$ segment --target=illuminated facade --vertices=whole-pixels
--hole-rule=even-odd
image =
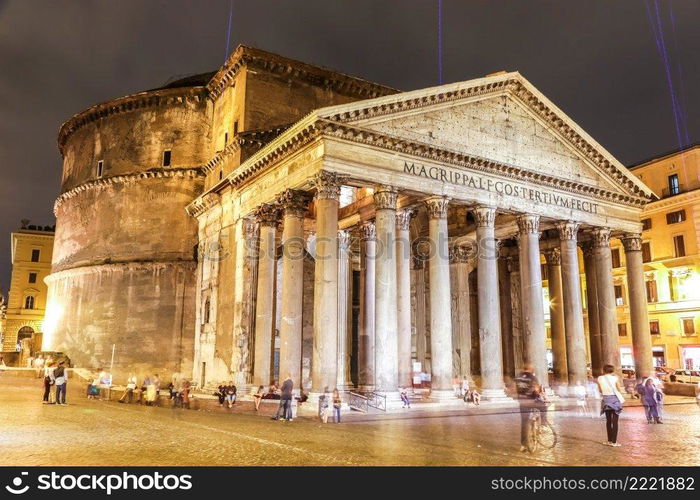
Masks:
[[[43,279],[50,275],[54,234],[54,228],[23,224],[21,229],[11,234],[11,256],[12,272],[7,304],[4,338],[2,344],[2,351],[18,351],[22,339],[34,340],[43,330],[43,324],[47,301],[47,286]],[[38,341],[35,349],[40,347]]]
[[[518,72],[502,72],[467,81],[405,92],[251,48],[239,47],[218,71],[94,106],[65,122],[58,137],[64,159],[62,192],[55,204],[57,225],[44,349],[64,351],[79,366],[104,366],[114,345],[116,378],[129,371],[183,374],[202,386],[232,379],[239,387],[265,385],[290,373],[296,384],[313,392],[355,386],[397,396],[399,387],[411,386],[416,365],[431,377],[432,396],[453,398],[453,379],[476,377],[486,399],[503,399],[504,380],[530,361],[546,384],[546,338],[540,255],[546,256],[549,278],[558,277],[551,303],[557,329],[551,340],[559,379],[572,383],[585,380],[588,341],[595,373],[606,363],[620,364],[610,242],[623,241],[631,283],[631,331],[641,372],[651,369],[652,355],[644,287],[640,214],[653,192]],[[595,281],[595,330],[586,340],[579,269]]]
[[[659,199],[646,205],[642,213],[643,233],[643,253],[645,264],[645,279],[651,335],[653,340],[655,363],[673,368],[700,369],[700,145],[695,146],[632,166],[630,170],[656,193]],[[623,364],[633,365],[627,290],[624,266],[624,250],[613,244],[614,275]]]

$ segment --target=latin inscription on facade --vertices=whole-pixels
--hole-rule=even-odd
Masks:
[[[495,180],[463,172],[457,172],[435,166],[427,166],[403,161],[403,173],[438,181],[504,195],[516,197],[539,203],[596,214],[598,213],[598,204],[570,196],[556,194],[500,180]]]

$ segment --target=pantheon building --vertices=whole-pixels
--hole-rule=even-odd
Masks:
[[[547,344],[551,343],[554,381],[572,384],[587,379],[588,364],[596,375],[606,363],[620,367],[610,246],[611,239],[621,239],[625,249],[635,363],[639,374],[651,370],[652,359],[641,252],[640,210],[655,195],[617,160],[518,72],[501,72],[467,81],[406,92],[241,45],[220,69],[93,106],[66,121],[57,141],[64,160],[61,192],[55,204],[57,223],[43,349],[64,352],[77,367],[109,367],[113,351],[116,381],[130,373],[190,376],[199,386],[233,380],[240,388],[267,385],[290,374],[296,383],[313,392],[338,387],[392,394],[411,385],[415,371],[429,373],[432,398],[452,397],[454,379],[474,379],[487,399],[503,398],[505,382],[529,361],[542,380],[547,380]],[[548,301],[543,295],[543,271],[548,276]]]

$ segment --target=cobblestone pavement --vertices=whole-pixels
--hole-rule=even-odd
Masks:
[[[0,375],[0,465],[131,465],[136,466],[203,465],[599,465],[700,465],[700,408],[692,402],[666,405],[665,425],[647,425],[641,407],[626,408],[621,418],[620,448],[603,447],[604,421],[563,411],[550,412],[561,440],[555,448],[532,455],[519,452],[519,415],[510,413],[486,414],[479,412],[414,413],[376,418],[364,415],[347,423],[323,425],[310,418],[299,418],[292,422],[275,422],[266,417],[237,409],[230,413],[157,408],[90,400],[83,398],[83,385],[73,381],[68,406],[42,405],[40,381]]]

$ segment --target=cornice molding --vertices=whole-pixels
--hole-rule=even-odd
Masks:
[[[55,266],[53,272],[43,279],[48,284],[61,279],[88,274],[94,274],[104,272],[125,271],[129,272],[138,271],[151,271],[155,269],[164,269],[170,267],[178,267],[193,271],[196,269],[197,263],[193,260],[181,260],[161,261],[138,261],[118,262],[75,267],[67,267],[63,268]]]
[[[167,105],[179,105],[191,102],[198,103],[204,100],[206,89],[201,86],[166,89],[141,92],[110,100],[93,106],[75,115],[60,126],[57,142],[59,151],[64,155],[64,146],[72,134],[87,124],[109,116],[136,110]]]
[[[301,81],[346,95],[367,99],[393,94],[400,91],[389,87],[347,75],[283,57],[274,54],[244,46],[240,46],[229,58],[207,85],[208,97],[212,101],[217,99],[232,82],[242,68],[247,67],[285,76],[291,80]]]
[[[223,150],[217,151],[212,159],[202,166],[203,173],[208,174],[228,158],[240,150],[245,146],[253,146],[259,149],[262,148],[281,134],[288,129],[291,125],[284,125],[268,129],[243,132],[236,134],[232,140]]]
[[[219,203],[221,197],[216,193],[208,193],[201,197],[197,198],[192,202],[185,207],[186,212],[191,216],[196,218],[206,212],[211,208]]]
[[[83,183],[67,191],[59,196],[56,200],[54,206],[54,215],[56,215],[57,209],[67,200],[83,192],[103,188],[116,184],[132,184],[146,179],[165,178],[188,178],[192,179],[204,176],[198,167],[196,168],[166,168],[152,169],[142,172],[131,174],[108,176]]]

